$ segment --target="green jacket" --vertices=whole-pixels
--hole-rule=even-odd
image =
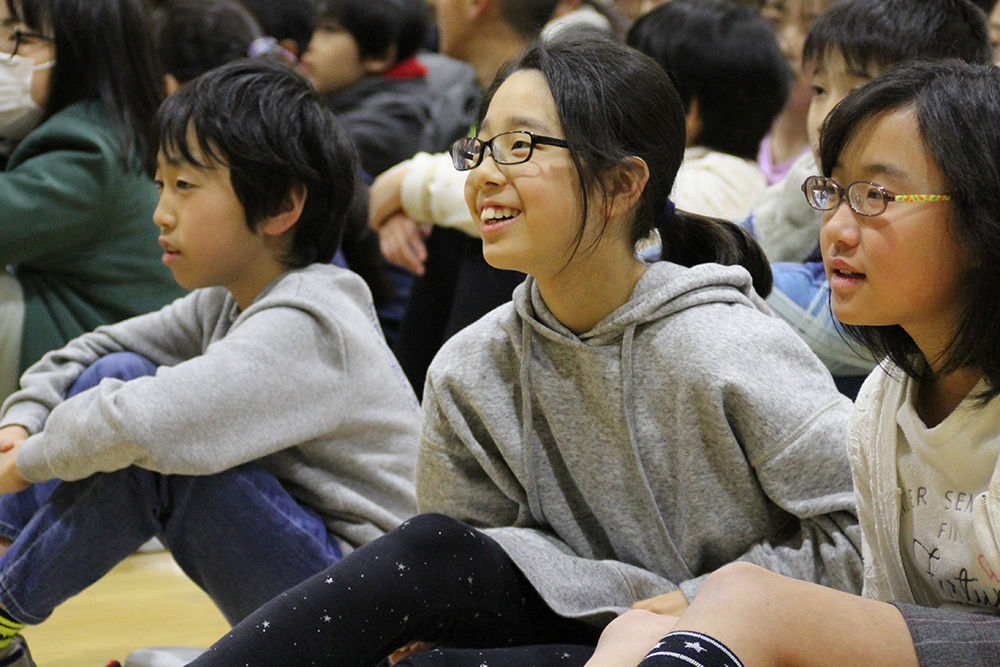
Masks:
[[[64,346],[68,341],[98,326],[155,310],[183,294],[162,262],[152,215],[157,203],[157,193],[151,180],[137,169],[128,170],[119,158],[120,146],[103,106],[95,101],[75,104],[55,114],[20,142],[0,176],[0,266],[11,266],[24,291],[25,319],[21,350],[21,370],[33,364],[46,352]]]

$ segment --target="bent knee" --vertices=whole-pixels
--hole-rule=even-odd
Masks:
[[[717,601],[721,603],[741,605],[755,604],[774,595],[784,577],[756,565],[743,562],[733,562],[718,569],[705,580],[695,598],[703,603]]]
[[[430,558],[440,559],[447,556],[456,555],[467,556],[484,549],[486,541],[491,538],[456,519],[440,514],[422,514],[408,520],[386,536],[391,538],[393,542],[401,547],[410,555],[424,555]]]

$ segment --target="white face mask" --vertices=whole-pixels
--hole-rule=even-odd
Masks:
[[[16,55],[12,57],[0,53],[0,136],[15,140],[20,140],[35,128],[41,119],[44,111],[31,97],[31,87],[34,71],[44,69],[54,66],[54,60],[37,66],[33,59]]]

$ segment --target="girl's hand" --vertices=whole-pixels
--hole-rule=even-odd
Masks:
[[[632,606],[633,609],[643,610],[667,616],[680,616],[689,604],[686,598],[681,590],[678,590],[648,599],[635,602]]]

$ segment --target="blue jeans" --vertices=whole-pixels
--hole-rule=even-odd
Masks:
[[[211,597],[230,623],[235,624],[268,600],[338,561],[342,555],[337,538],[328,532],[320,516],[295,501],[275,477],[252,462],[209,476],[165,475],[133,466],[110,473],[98,473],[76,482],[51,481],[34,485],[19,494],[0,496],[0,535],[14,542],[0,559],[0,603],[12,618],[24,623],[40,623],[62,602],[88,587],[153,536],[160,538],[184,572]],[[68,397],[93,386],[104,377],[124,379],[155,373],[155,366],[145,359],[128,353],[105,357],[83,373]]]

